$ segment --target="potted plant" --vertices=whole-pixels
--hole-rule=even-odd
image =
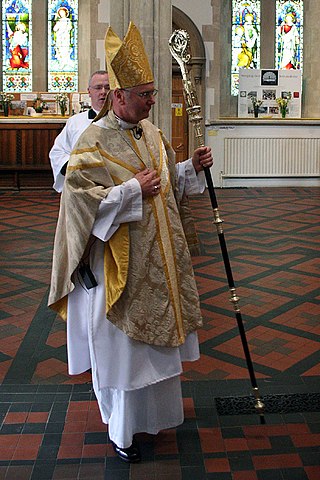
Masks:
[[[39,93],[35,99],[34,99],[33,103],[33,107],[36,113],[40,115],[41,115],[46,105],[45,101],[42,98],[40,94]]]
[[[284,97],[280,97],[276,99],[276,101],[279,106],[280,111],[281,115],[282,118],[286,118],[287,113],[288,109],[288,104],[291,99],[291,93],[287,93],[285,99]]]
[[[2,106],[4,114],[6,117],[9,115],[9,111],[11,104],[12,106],[12,101],[14,97],[14,95],[10,93],[5,92],[1,92],[0,95],[0,105]]]
[[[67,112],[68,100],[68,94],[64,92],[59,92],[55,97],[57,102],[62,116],[65,116],[66,110]]]
[[[262,100],[258,100],[257,97],[253,96],[251,96],[251,100],[253,107],[254,113],[254,117],[257,118],[258,118],[259,108],[262,104],[263,102]]]

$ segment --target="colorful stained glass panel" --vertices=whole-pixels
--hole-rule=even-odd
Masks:
[[[32,59],[31,55],[32,49],[32,0],[4,0],[2,3],[2,64],[3,86],[3,91],[10,92],[27,92],[32,91]]]
[[[276,52],[275,65],[277,69],[302,69],[303,45],[303,0],[276,0]]]
[[[232,52],[231,91],[232,95],[238,95],[239,73],[239,68],[255,69],[260,67],[260,0],[232,0]]]
[[[77,45],[78,41],[78,0],[49,0],[48,5],[48,91],[57,91],[72,92],[78,90],[78,49]]]

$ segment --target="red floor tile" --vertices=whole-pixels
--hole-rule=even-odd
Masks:
[[[260,456],[253,455],[252,458],[253,463],[256,470],[274,469],[289,468],[302,467],[302,462],[300,456],[297,454],[277,454],[275,455],[258,455]]]
[[[206,470],[208,473],[213,472],[215,473],[220,472],[229,472],[231,471],[230,466],[228,459],[224,458],[215,458],[213,459],[205,459],[205,464]]]
[[[246,333],[258,380],[286,378],[287,371],[297,386],[314,379],[305,377],[320,376],[320,369],[317,354],[319,350],[319,243],[319,195],[314,195],[315,189],[224,189],[219,191],[228,247],[237,287]],[[0,350],[4,357],[0,365],[0,380],[5,386],[13,382],[6,378],[21,353],[22,342],[26,343],[28,330],[40,313],[50,280],[51,252],[59,198],[51,192],[15,192],[0,195],[1,218],[0,223],[0,239],[3,249],[0,289],[1,301]],[[201,242],[202,255],[193,259],[196,280],[202,299],[203,327],[199,332],[202,353],[198,362],[185,362],[182,378],[190,382],[203,380],[215,382],[249,379],[227,283],[216,234],[212,226],[210,201],[206,198],[196,198],[191,201]],[[198,430],[205,466],[210,474],[228,473],[235,480],[257,480],[258,474],[253,471],[232,471],[226,455],[231,459],[235,452],[251,454],[256,469],[273,470],[278,473],[280,469],[302,468],[302,461],[315,463],[320,433],[311,433],[307,423],[286,423],[280,413],[271,418],[266,414],[267,425],[242,425],[243,438],[235,432],[233,438],[223,438],[219,424],[222,418],[202,414],[212,393],[209,389],[203,405],[199,403],[199,394],[184,399],[186,425]],[[91,478],[90,462],[96,457],[101,461],[97,465],[100,477],[104,476],[105,456],[116,465],[117,460],[110,444],[84,443],[88,436],[106,432],[108,427],[102,423],[96,400],[70,401],[57,459],[68,461],[56,467],[54,480],[60,479],[62,474]],[[60,429],[62,421],[50,422],[50,416],[58,411],[43,411],[43,396],[39,404],[39,411],[11,411],[12,397],[9,401],[8,413],[4,413],[2,426],[4,434],[0,435],[0,460],[8,463],[0,466],[0,477],[6,470],[20,480],[30,480],[22,467],[30,469],[30,465],[11,465],[10,460],[24,463],[36,461],[45,433],[32,435],[24,432]],[[69,377],[61,351],[65,344],[65,324],[56,318],[46,338],[39,337],[41,352],[28,381],[32,383],[74,385],[91,383],[91,373]],[[157,457],[156,461],[150,460],[130,469],[130,480],[182,480],[180,455],[176,428],[142,439]],[[281,454],[272,449],[279,436],[285,436],[293,442],[290,453]],[[303,467],[309,480],[320,479],[319,466],[311,465]],[[239,428],[240,417],[235,416],[233,428]],[[18,434],[13,431],[23,425],[25,430]],[[203,428],[207,420],[216,427]],[[32,363],[28,357],[24,363],[28,366]],[[313,431],[319,431],[316,424],[312,424]],[[306,416],[311,424],[312,412]],[[177,455],[174,459],[168,460],[168,455]],[[50,316],[42,312],[46,322]],[[67,397],[62,397],[61,408]]]

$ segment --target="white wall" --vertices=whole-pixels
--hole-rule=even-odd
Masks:
[[[212,63],[214,56],[214,46],[212,41],[207,40],[203,32],[203,26],[212,25],[213,12],[212,9],[211,0],[172,0],[172,6],[177,7],[189,17],[196,26],[203,37],[205,50],[206,62],[206,78],[208,78],[210,70],[210,63]],[[209,88],[207,84],[206,89],[205,107],[206,117],[210,119],[210,108],[214,103],[214,88]]]
[[[207,25],[212,23],[212,13],[211,0],[172,0],[172,5],[178,8],[186,14],[197,26],[200,32],[202,31],[202,25]]]
[[[211,147],[214,154],[215,162],[211,170],[215,187],[249,187],[320,186],[319,169],[320,147],[320,127],[319,122],[312,121],[306,122],[279,119],[265,123],[260,120],[246,121],[240,122],[231,120],[225,123],[216,123],[207,127],[207,142]]]
[[[98,22],[103,24],[110,25],[110,0],[100,0],[100,2],[98,6]],[[105,52],[104,39],[97,39],[96,42],[96,46],[97,58],[99,59],[100,63],[100,69],[104,69],[106,68],[105,63]]]

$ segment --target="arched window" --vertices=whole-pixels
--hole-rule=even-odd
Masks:
[[[231,78],[231,91],[232,95],[238,95],[239,71],[240,68],[260,68],[260,0],[232,0],[232,55]]]
[[[48,91],[59,91],[72,92],[78,90],[78,50],[77,46],[78,38],[78,0],[48,0]]]
[[[275,69],[302,69],[303,37],[303,0],[276,0],[276,46],[275,50],[276,54],[275,61]]]
[[[27,92],[32,91],[32,0],[4,0],[2,3],[2,66],[3,90],[7,92]]]

